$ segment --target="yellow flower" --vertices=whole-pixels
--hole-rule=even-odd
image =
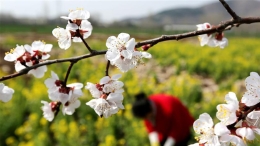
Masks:
[[[8,137],[5,142],[6,142],[7,145],[13,145],[15,142],[15,138],[11,136],[12,137]]]

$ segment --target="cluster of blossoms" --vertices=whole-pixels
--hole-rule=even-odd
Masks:
[[[63,80],[59,80],[59,77],[53,72],[51,72],[52,77],[45,80],[45,82],[44,82],[48,89],[48,95],[50,100],[52,100],[53,101],[49,103],[45,101],[40,101],[45,105],[41,108],[44,112],[44,116],[47,120],[52,121],[56,112],[58,111],[60,104],[64,105],[63,106],[62,111],[63,114],[71,115],[74,113],[75,109],[79,107],[80,106],[80,102],[78,99],[79,97],[83,95],[81,89],[83,86],[83,84],[81,83],[75,83],[66,85]]]
[[[93,108],[98,115],[102,117],[104,116],[106,118],[113,114],[117,113],[119,109],[124,109],[124,107],[122,104],[123,97],[122,93],[125,91],[122,88],[124,84],[123,83],[123,82],[117,80],[122,76],[119,74],[117,74],[111,77],[107,76],[106,76],[101,79],[99,83],[95,84],[88,82],[85,88],[88,89],[94,98],[88,102],[86,104]]]
[[[192,145],[216,146],[233,144],[240,146],[245,146],[247,141],[255,140],[255,134],[260,135],[260,76],[256,73],[251,73],[246,80],[247,91],[239,103],[235,94],[231,92],[226,95],[225,99],[227,103],[218,105],[216,117],[220,120],[215,126],[211,117],[206,113],[201,114],[198,120],[195,121],[193,126],[195,131],[199,136],[197,137],[198,143]],[[43,115],[48,121],[53,121],[62,104],[62,113],[65,115],[72,115],[81,104],[79,99],[83,94],[82,89],[84,85],[80,83],[67,84],[67,75],[65,81],[59,79],[58,75],[52,71],[50,78],[46,79],[44,83],[48,89],[48,95],[51,102],[41,101],[42,105]],[[89,90],[94,99],[91,100],[85,104],[89,106],[101,117],[108,117],[116,113],[121,109],[125,109],[122,103],[123,99],[123,89],[124,83],[118,80],[122,76],[119,74],[112,76],[106,76],[100,79],[99,83],[95,84],[88,82],[84,88]],[[109,61],[111,65],[115,65],[121,72],[126,72],[133,68],[142,62],[142,58],[152,58],[150,53],[139,51],[135,48],[136,43],[134,38],[130,39],[130,35],[126,33],[120,33],[118,37],[112,36],[107,39],[106,44],[108,49],[104,57]],[[91,35],[92,29],[92,25],[88,20],[90,16],[89,12],[81,9],[77,9],[69,13],[68,17],[63,16],[62,18],[69,21],[65,29],[59,27],[54,29],[52,33],[58,40],[59,47],[66,50],[71,46],[71,42],[82,42]],[[46,60],[51,56],[47,53],[51,51],[52,45],[40,41],[36,41],[29,45],[19,46],[7,53],[4,59],[15,63],[15,70],[18,72],[26,68],[40,63]],[[199,35],[201,46],[208,45],[212,47],[218,46],[223,49],[228,43],[227,39],[223,37],[223,33],[218,33],[214,35],[210,34]],[[9,101],[12,97],[14,90],[0,83],[0,99],[4,102]],[[42,78],[47,70],[47,66],[41,66],[27,72],[38,78]],[[199,31],[209,29],[213,27],[208,23],[197,25]],[[143,50],[147,51],[151,44],[143,46]]]
[[[51,44],[46,44],[45,42],[39,41],[34,41],[30,47],[30,45],[18,46],[10,51],[11,52],[7,52],[4,58],[4,60],[15,63],[15,70],[18,72],[27,67],[29,67],[40,63],[41,62],[42,62],[50,57],[50,55],[46,53],[51,52],[52,46]],[[44,74],[47,70],[47,68],[46,66],[43,66],[36,68],[29,71],[28,74],[33,74],[36,78],[40,78],[44,76]]]
[[[109,60],[111,64],[117,66],[122,72],[126,72],[134,67],[140,63],[142,63],[142,58],[150,58],[152,57],[150,53],[146,52],[143,52],[135,50],[135,39],[133,38],[132,37],[129,41],[130,35],[125,33],[120,33],[117,38],[114,36],[109,37],[106,42],[106,45],[108,49],[105,56],[107,60]]]
[[[68,17],[64,16],[60,17],[66,20],[68,20],[68,25],[67,23],[66,29],[58,27],[53,30],[52,33],[58,40],[59,47],[62,49],[68,49],[71,45],[71,40],[74,42],[82,42],[82,38],[84,39],[88,38],[91,34],[92,30],[93,29],[91,24],[87,19],[91,18],[90,17],[90,13],[87,11],[80,9],[76,9],[78,10],[73,10],[69,13]]]
[[[193,127],[196,133],[201,135],[197,137],[198,143],[191,145],[196,146],[203,145],[208,146],[212,145],[216,146],[229,145],[231,144],[239,146],[246,146],[248,141],[254,141],[256,134],[260,135],[260,90],[260,77],[256,72],[251,72],[249,77],[247,77],[245,81],[246,83],[246,87],[247,91],[243,96],[240,102],[238,100],[235,93],[229,92],[225,97],[226,104],[221,104],[217,105],[217,110],[216,117],[221,121],[215,125],[215,127],[211,117],[206,113],[201,114],[198,120],[194,121]]]
[[[214,34],[216,35],[208,34],[199,35],[199,38],[198,36],[201,46],[207,45],[211,47],[215,47],[220,46],[218,47],[223,48],[227,46],[228,44],[228,40],[224,37],[224,33],[223,32],[219,33]],[[197,26],[197,30],[205,30],[213,28],[211,27],[213,26],[208,23],[204,23],[202,24],[198,24]]]

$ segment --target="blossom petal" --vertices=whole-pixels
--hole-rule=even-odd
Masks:
[[[28,73],[29,74],[33,74],[34,76],[34,77],[38,78],[42,78],[47,70],[47,66],[45,65],[40,67],[39,67],[35,69],[30,70]]]
[[[17,61],[15,64],[15,69],[17,72],[22,71],[20,70],[27,68],[25,66],[20,63],[20,61]]]
[[[230,134],[231,133],[226,126],[227,125],[225,125],[221,123],[217,123],[214,127],[214,133],[219,136],[226,134]]]
[[[119,93],[110,93],[108,97],[107,96],[107,100],[112,101],[119,101],[123,100],[123,95]]]
[[[212,128],[213,126],[213,121],[209,114],[205,113],[202,114],[198,117],[200,118],[196,120],[193,124],[194,131],[198,134],[199,134],[203,131],[207,131],[209,129],[207,128]]]
[[[107,48],[112,49],[112,48],[116,48],[116,42],[117,38],[115,36],[112,36],[108,37],[108,38],[106,42],[106,44]]]
[[[123,76],[120,74],[116,74],[112,76],[111,79],[113,80],[117,80]]]
[[[125,43],[129,40],[130,36],[129,34],[125,33],[120,33],[117,38],[124,43]]]
[[[108,82],[112,79],[108,76],[106,76],[102,78],[99,83],[102,85],[103,84],[109,83]]]
[[[135,45],[135,40],[136,39],[132,38],[125,44],[126,49],[130,51],[134,51]]]

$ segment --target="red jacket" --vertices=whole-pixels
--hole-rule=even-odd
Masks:
[[[155,125],[152,124],[149,120],[145,120],[145,125],[149,133],[154,131],[158,132],[159,136],[159,140],[161,141],[169,136],[175,139],[176,143],[186,139],[189,134],[194,121],[193,117],[190,114],[187,108],[181,103],[179,99],[173,96],[162,94],[155,94],[157,95],[152,95],[148,98],[155,104],[156,112],[155,121]]]

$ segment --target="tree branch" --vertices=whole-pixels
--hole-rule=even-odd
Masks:
[[[236,20],[241,18],[229,7],[229,5],[223,0],[219,0],[223,6],[224,6],[227,11],[233,18],[234,19]]]
[[[109,76],[109,72],[108,74],[109,70],[110,62],[108,59],[107,64],[105,74],[107,76]]]
[[[75,61],[71,61],[71,63],[67,71],[66,76],[64,80],[64,85],[62,86],[66,87],[67,81],[71,70],[73,66],[76,62]]]
[[[232,29],[234,26],[238,26],[242,24],[260,23],[260,17],[244,17],[242,18],[237,15],[236,14],[229,6],[224,0],[219,0],[225,8],[233,18],[232,20],[223,21],[218,25],[209,29],[205,30],[195,31],[179,34],[173,35],[163,35],[160,37],[152,39],[139,42],[136,43],[135,48],[138,48],[144,45],[150,45],[150,48],[151,47],[158,43],[170,40],[177,40],[177,41],[182,39],[196,36],[204,34],[209,34],[217,32],[221,32],[223,31]],[[27,68],[20,71],[20,72],[5,76],[0,78],[0,81],[2,81],[20,76],[24,74],[27,74],[30,70],[44,65],[48,65],[56,63],[67,62],[76,62],[83,59],[98,55],[105,54],[107,50],[101,51],[92,50],[90,47],[83,38],[79,32],[79,30],[76,31],[79,35],[81,39],[90,52],[90,54],[86,54],[81,56],[64,59],[59,59],[46,61],[41,63]],[[108,74],[108,68],[107,66],[106,74]],[[71,19],[70,22],[72,23]]]
[[[143,41],[136,43],[136,46],[134,47],[138,48],[144,45],[149,44],[152,46],[160,42],[162,42],[170,40],[177,40],[177,41],[182,39],[196,36],[204,34],[207,34],[229,30],[234,26],[242,24],[247,24],[256,23],[260,22],[260,17],[244,17],[246,18],[236,19],[225,21],[215,27],[211,28],[211,29],[196,31],[189,32],[180,34],[172,35],[163,35],[160,37],[148,40]]]
[[[105,54],[106,52],[106,50],[102,51],[94,51],[90,54],[86,54],[81,56],[74,57],[62,59],[58,59],[45,61],[41,63],[31,66],[20,71],[20,72],[5,76],[0,78],[0,81],[2,81],[17,77],[28,73],[31,70],[44,65],[49,65],[57,63],[68,62],[72,62],[72,61],[76,62],[83,59],[99,55]]]

